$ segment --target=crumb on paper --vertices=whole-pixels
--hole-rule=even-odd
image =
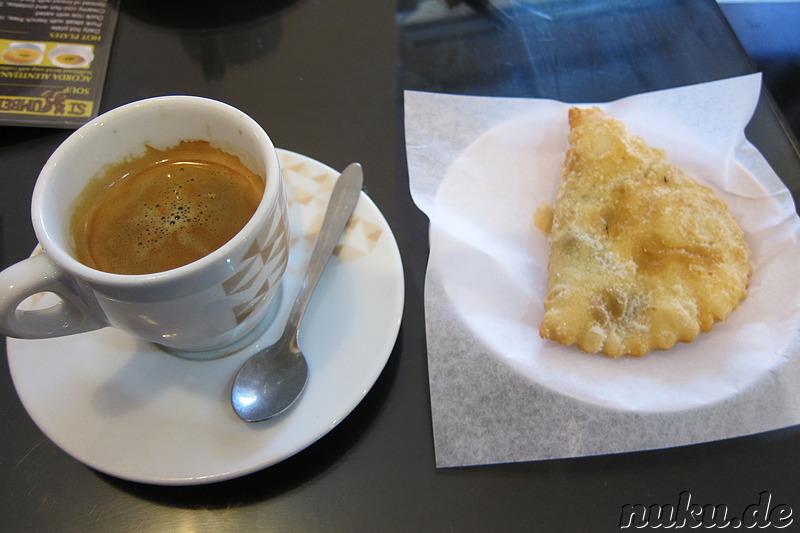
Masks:
[[[537,229],[539,229],[545,235],[549,236],[551,230],[553,219],[553,208],[552,204],[547,203],[545,204],[541,204],[536,210],[534,214],[534,223]]]

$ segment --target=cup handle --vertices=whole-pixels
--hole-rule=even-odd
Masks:
[[[94,330],[107,326],[107,323],[97,316],[72,286],[67,275],[52,262],[46,253],[40,253],[9,267],[0,273],[0,332],[11,337],[33,339],[56,337]],[[52,292],[60,298],[59,302],[49,308],[32,310],[19,309],[22,302],[27,298],[40,292]]]

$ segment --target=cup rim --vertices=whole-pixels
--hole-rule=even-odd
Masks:
[[[277,206],[282,189],[279,185],[281,175],[277,153],[271,139],[260,125],[247,114],[229,104],[205,97],[186,95],[169,95],[149,98],[128,103],[105,112],[76,130],[56,148],[41,171],[34,187],[31,211],[34,230],[45,253],[57,264],[78,278],[92,283],[125,289],[145,285],[150,286],[173,281],[218,268],[225,269],[226,260],[242,241],[249,240]],[[269,160],[266,171],[264,193],[255,212],[244,226],[227,242],[212,252],[190,263],[168,270],[144,274],[120,274],[107,272],[90,267],[80,262],[64,247],[57,243],[53,235],[59,228],[49,228],[48,218],[44,212],[46,199],[51,181],[55,180],[54,170],[60,158],[77,144],[82,142],[88,131],[106,127],[119,117],[144,106],[150,107],[164,105],[197,105],[210,106],[238,116],[263,146]]]

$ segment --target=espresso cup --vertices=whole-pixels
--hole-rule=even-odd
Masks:
[[[42,251],[0,273],[0,331],[7,336],[32,339],[64,336],[111,326],[182,356],[197,358],[217,357],[269,319],[270,304],[277,296],[288,258],[288,221],[285,194],[277,153],[268,135],[252,118],[227,104],[199,97],[165,96],[131,103],[107,112],[75,131],[50,157],[37,179],[32,198],[32,221]],[[162,151],[185,141],[203,141],[238,158],[244,166],[265,180],[263,195],[252,217],[234,237],[219,248],[190,263],[169,270],[147,274],[115,274],[92,268],[78,261],[70,226],[75,205],[90,181],[111,166],[143,154],[148,146]],[[55,294],[59,301],[46,309],[25,309],[25,299],[42,292]]]

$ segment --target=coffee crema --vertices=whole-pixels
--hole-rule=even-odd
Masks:
[[[78,198],[74,207],[71,225],[75,253],[79,261],[92,268],[116,274],[146,274],[165,271],[188,264],[216,250],[233,238],[252,217],[264,193],[264,179],[251,171],[237,157],[212,146],[207,141],[183,141],[176,146],[163,150],[147,147],[145,155],[110,166],[92,180]]]

